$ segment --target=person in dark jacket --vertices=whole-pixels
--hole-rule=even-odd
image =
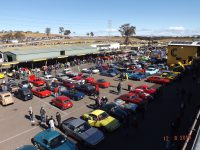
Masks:
[[[118,85],[117,88],[118,96],[121,92],[121,82],[120,81]]]
[[[60,128],[61,126],[61,115],[58,111],[56,114],[57,126],[57,128]]]
[[[46,112],[43,106],[42,106],[40,110],[41,120],[41,124],[45,124],[46,114]]]

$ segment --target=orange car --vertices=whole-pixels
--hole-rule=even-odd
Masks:
[[[90,83],[93,85],[97,85],[102,88],[108,88],[110,86],[110,82],[108,82],[103,79],[97,79],[99,80],[94,80],[94,81]]]

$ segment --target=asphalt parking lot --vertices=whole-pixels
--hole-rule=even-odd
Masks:
[[[92,110],[86,106],[89,104],[94,104],[94,100],[91,99],[87,96],[83,99],[79,101],[73,101],[74,106],[71,108],[67,110],[62,111],[59,109],[51,105],[50,102],[53,97],[44,98],[42,99],[35,96],[32,100],[28,101],[22,101],[14,97],[15,101],[14,105],[4,106],[6,107],[0,106],[0,113],[0,149],[3,150],[12,150],[22,145],[32,144],[31,143],[31,138],[37,134],[39,132],[43,130],[37,123],[40,120],[35,119],[36,121],[36,125],[32,126],[30,121],[27,116],[28,114],[28,110],[29,106],[32,106],[34,115],[39,115],[39,113],[41,106],[45,106],[44,107],[47,112],[48,117],[49,116],[53,115],[55,119],[55,115],[58,110],[60,112],[62,116],[62,120],[73,116],[75,117],[79,117],[83,114],[88,112]],[[100,89],[100,96],[104,96],[104,95],[108,97],[109,101],[113,101],[118,95],[110,93],[109,94],[109,90],[113,90],[116,91],[116,87],[119,82],[120,81],[114,81],[113,78],[103,76],[96,74],[95,73],[94,78],[97,79],[103,78],[107,81],[111,82],[111,87],[104,89]],[[127,91],[127,84],[131,82],[132,84],[133,82],[134,87],[138,86],[144,83],[143,81],[124,81],[122,84],[122,93],[126,93]],[[77,71],[77,67],[73,67],[73,71]],[[80,69],[85,67],[85,65],[81,65]],[[147,83],[148,85],[153,86],[153,84],[149,83]],[[104,146],[104,142],[100,146],[100,147]],[[107,135],[112,137],[112,132],[111,135]],[[113,137],[114,135],[116,133],[113,133]]]

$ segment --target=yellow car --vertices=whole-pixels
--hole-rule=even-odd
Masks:
[[[6,78],[5,77],[4,73],[0,73],[0,79]]]
[[[11,72],[9,72],[5,74],[9,77],[12,77],[13,75],[13,73]]]
[[[88,114],[84,114],[82,117],[82,119],[86,120],[90,125],[95,127],[100,128],[107,131],[111,132],[117,129],[120,125],[119,121],[116,119],[110,116],[104,111],[97,109],[99,110],[95,110]]]
[[[165,72],[161,74],[162,79],[163,78],[166,78],[172,80],[174,80],[175,79],[177,75],[176,75],[172,73],[167,73]]]

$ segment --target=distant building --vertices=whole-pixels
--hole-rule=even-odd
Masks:
[[[172,41],[171,43],[170,41],[167,47],[167,63],[170,64],[175,64],[180,61],[180,62],[184,63],[188,60],[192,60],[191,59],[196,57],[200,57],[200,41],[190,42]]]
[[[97,48],[99,51],[110,50],[116,50],[120,48],[120,44],[118,43],[109,43],[107,44],[94,44],[90,46]]]

